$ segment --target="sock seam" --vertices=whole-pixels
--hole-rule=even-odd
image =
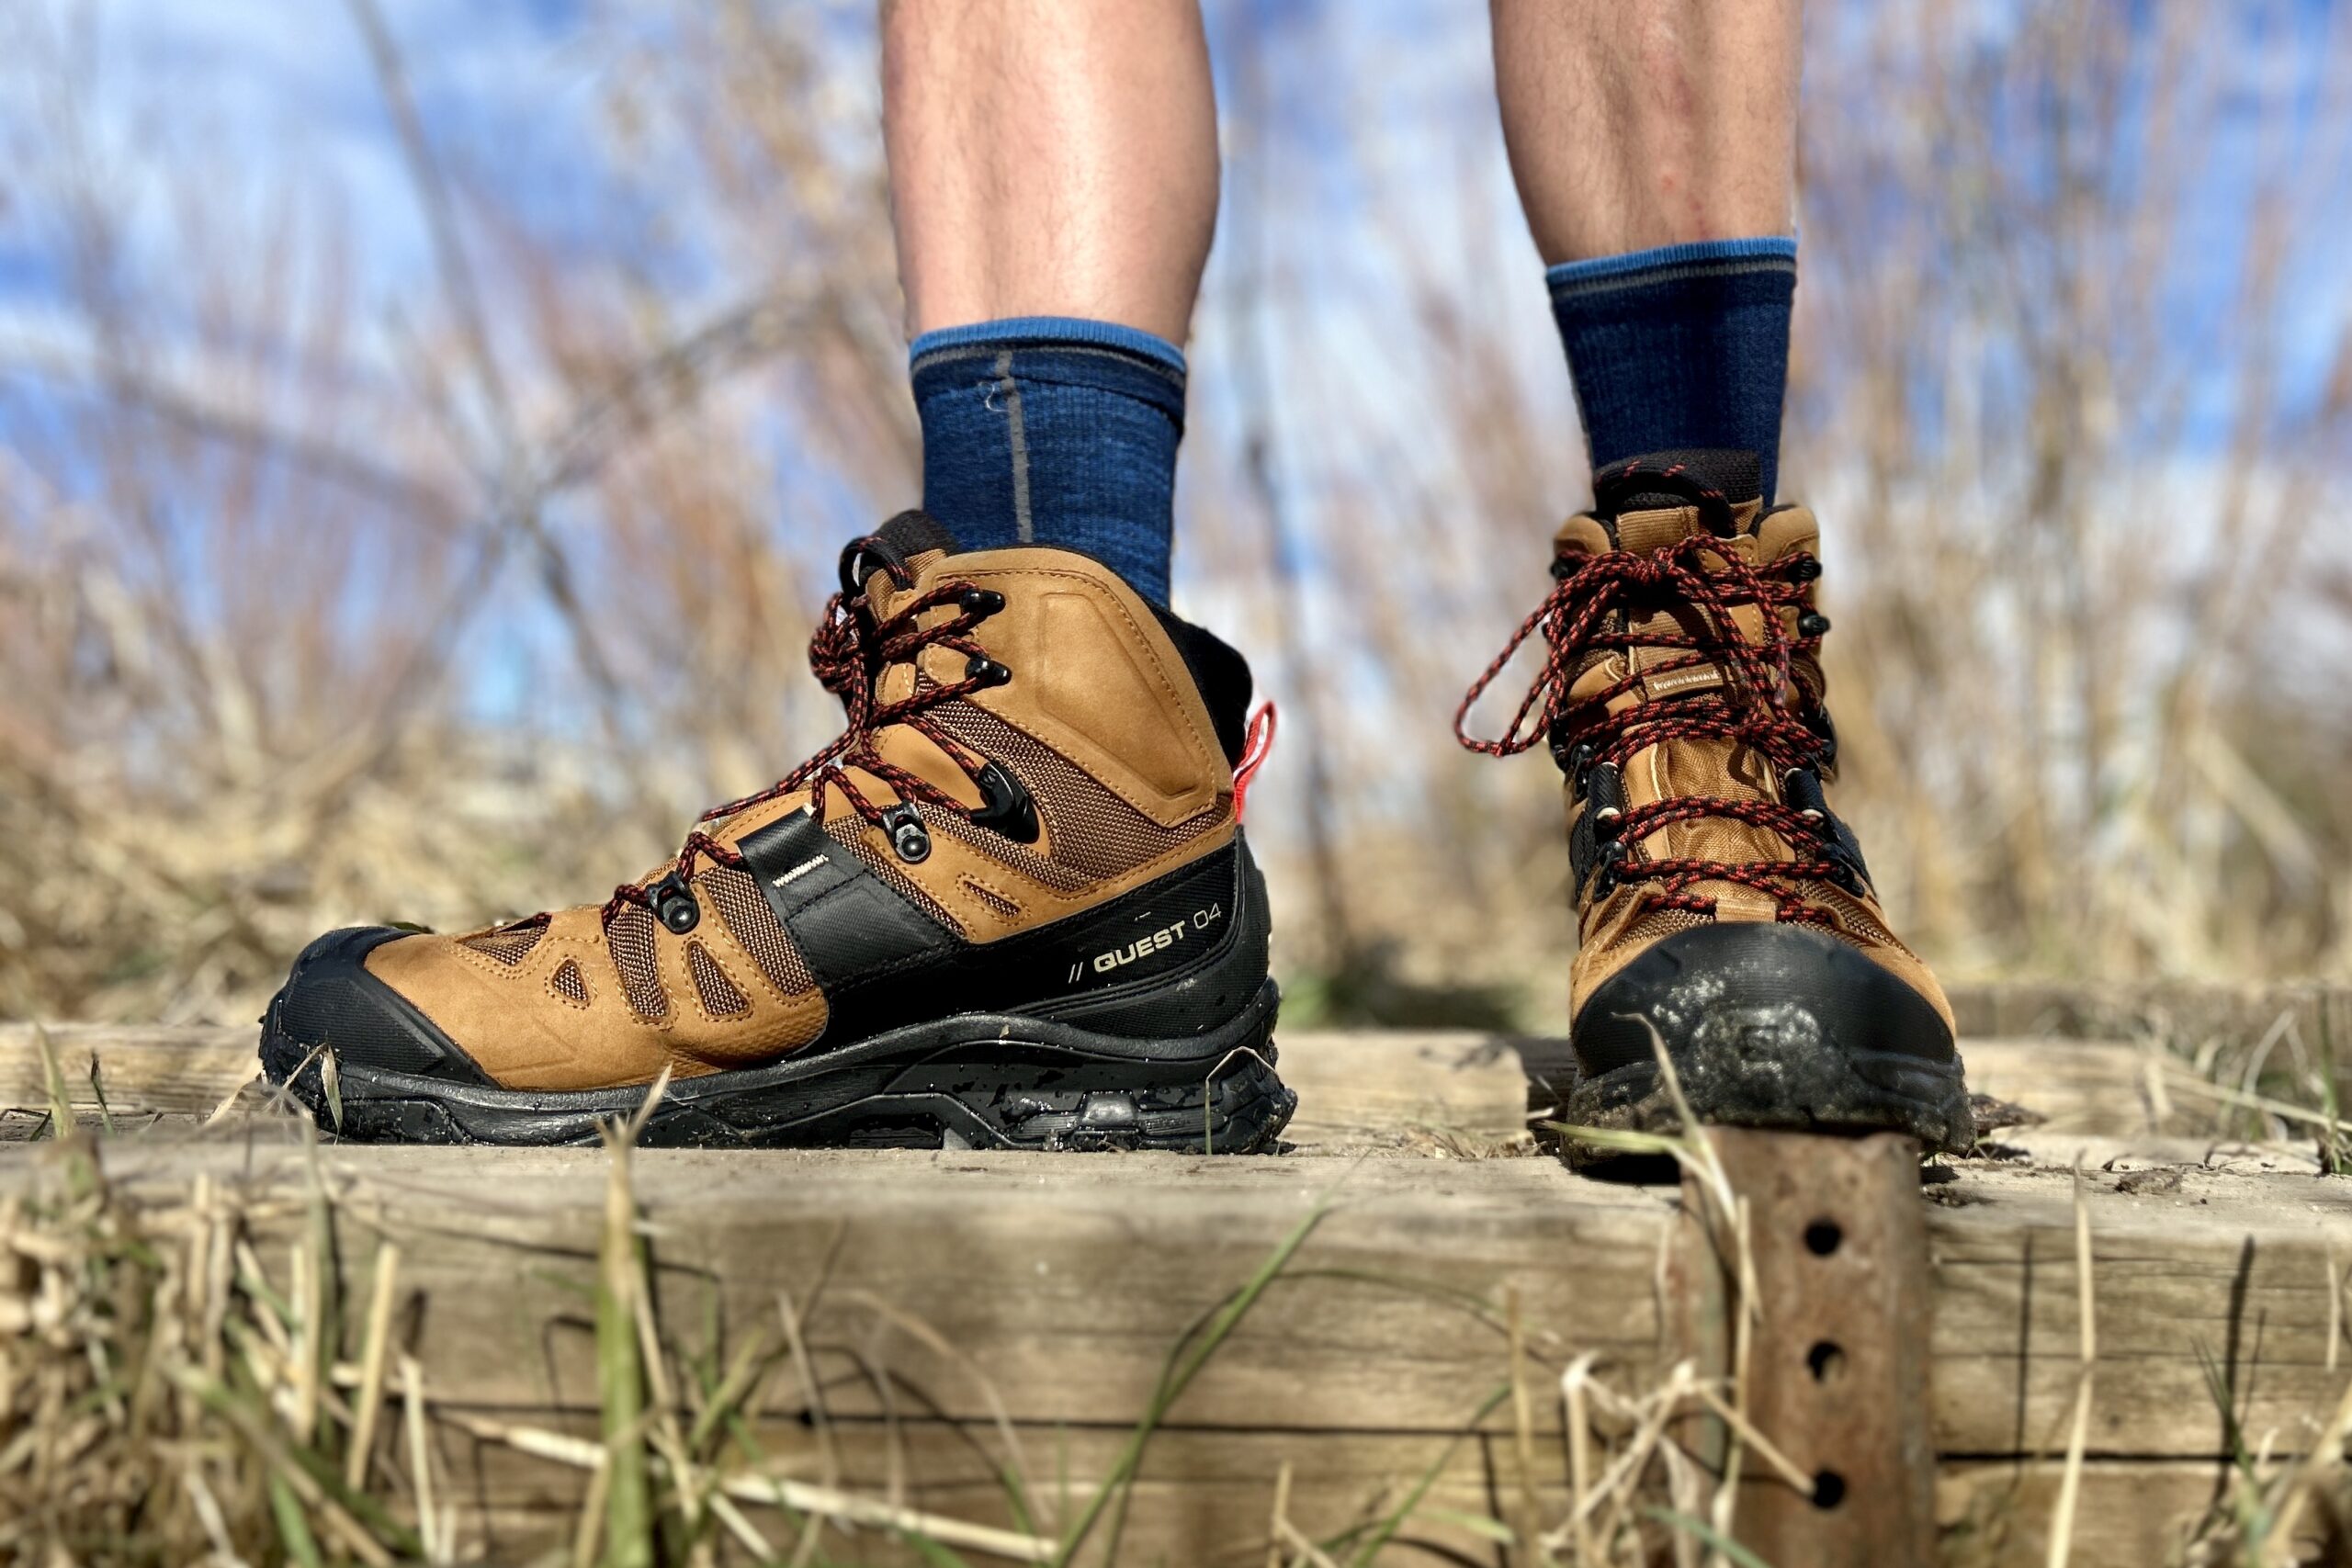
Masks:
[[[1025,424],[1019,379],[1013,375],[1014,351],[1008,346],[998,354],[993,364],[996,375],[995,390],[1005,398],[1004,412],[1007,418],[1016,539],[1025,545],[1035,541]]]

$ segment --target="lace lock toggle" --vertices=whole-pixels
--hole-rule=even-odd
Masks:
[[[983,796],[982,806],[969,814],[974,824],[986,827],[1018,843],[1035,843],[1040,835],[1040,824],[1032,795],[1020,781],[994,761],[988,761],[972,778]]]

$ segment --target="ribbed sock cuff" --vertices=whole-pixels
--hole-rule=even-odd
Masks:
[[[1690,278],[1794,271],[1798,242],[1792,236],[1766,236],[1679,243],[1624,254],[1558,264],[1547,268],[1546,280],[1556,300],[1564,291],[1572,295],[1615,287],[1636,287]]]
[[[1159,364],[1181,377],[1188,370],[1182,350],[1156,334],[1122,324],[1078,318],[1023,316],[933,330],[918,335],[910,344],[910,369],[920,370],[925,360],[946,351],[1013,349],[1035,346],[1075,345],[1115,350]]]

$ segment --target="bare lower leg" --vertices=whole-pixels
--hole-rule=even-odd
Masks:
[[[1502,120],[1514,175],[1539,251],[1548,265],[1686,242],[1786,233],[1792,225],[1795,120],[1800,62],[1801,0],[1493,0],[1494,44]]]
[[[899,262],[911,333],[1006,317],[1057,314],[1113,321],[1182,344],[1214,229],[1218,178],[1213,85],[1196,0],[886,0],[883,8],[885,123]]]

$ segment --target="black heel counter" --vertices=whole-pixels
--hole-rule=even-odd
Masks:
[[[1150,894],[1149,906],[1127,912],[1130,930],[1167,919],[1155,927],[1152,940],[1182,924],[1187,931],[1167,945],[1208,937],[1204,949],[1152,974],[1062,1002],[1024,1010],[1101,1032],[1136,1037],[1173,1038],[1210,1032],[1247,1010],[1269,982],[1271,920],[1264,879],[1239,829],[1229,843],[1188,869],[1175,905],[1167,902],[1168,879],[1114,900],[1105,913]],[[1095,965],[1119,963],[1122,950],[1111,947],[1088,962]]]

